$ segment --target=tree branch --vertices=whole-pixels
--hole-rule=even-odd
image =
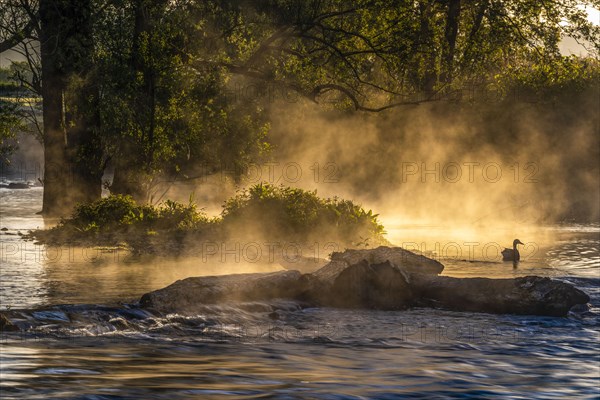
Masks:
[[[31,19],[22,29],[18,31],[13,34],[8,38],[1,42],[0,43],[0,53],[11,49],[20,43],[26,38],[30,36],[37,24],[37,21]]]

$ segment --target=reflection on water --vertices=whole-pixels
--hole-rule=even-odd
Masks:
[[[348,397],[423,397],[599,398],[600,362],[597,347],[600,330],[600,225],[579,225],[520,228],[518,232],[510,229],[460,229],[453,227],[387,226],[391,241],[440,259],[446,266],[445,275],[467,277],[510,277],[534,274],[568,280],[591,295],[591,312],[564,318],[480,314],[421,309],[398,312],[353,311],[328,309],[299,309],[294,305],[276,304],[280,318],[276,322],[267,317],[274,304],[254,304],[204,307],[197,316],[163,315],[140,310],[134,303],[141,294],[188,276],[272,270],[277,266],[235,263],[207,263],[198,258],[150,260],[135,260],[122,253],[78,248],[50,249],[23,241],[18,233],[46,225],[40,215],[42,190],[0,190],[0,229],[1,258],[0,275],[0,306],[5,309],[39,308],[20,314],[21,323],[31,327],[27,333],[4,333],[1,342],[0,390],[3,398],[74,398],[78,399],[153,398],[255,397],[259,396],[343,398]],[[522,261],[517,267],[500,261],[498,248],[509,245],[517,237],[529,246],[522,248]]]
[[[106,398],[90,396],[117,396],[121,398],[181,398],[228,395],[238,397],[270,395],[331,398],[331,393],[375,398],[393,394],[406,396],[420,394],[422,398],[465,397],[480,398],[491,396],[533,398],[593,398],[598,395],[597,342],[597,326],[566,319],[506,316],[442,312],[433,310],[414,310],[406,312],[362,312],[326,309],[309,309],[282,314],[284,321],[275,323],[288,329],[282,334],[269,335],[258,329],[267,322],[258,317],[243,335],[224,335],[210,340],[207,335],[147,334],[143,336],[119,335],[57,339],[11,339],[2,343],[3,371],[2,387],[5,394],[33,398],[43,397],[47,392],[59,398]],[[318,326],[328,333],[328,337],[314,335]]]
[[[20,235],[31,229],[53,226],[57,221],[45,221],[37,212],[41,210],[42,190],[38,188],[26,190],[0,190],[0,228],[8,229],[0,232],[0,251],[2,283],[0,287],[0,308],[24,308],[51,304],[74,303],[110,303],[135,300],[145,293],[168,285],[179,279],[202,275],[217,275],[246,272],[270,272],[281,268],[276,265],[240,263],[207,262],[200,257],[192,257],[184,259],[170,258],[154,259],[145,257],[134,259],[125,251],[75,247],[46,247],[22,240]]]
[[[243,262],[224,262],[194,257],[184,259],[168,258],[155,259],[149,258],[133,259],[123,250],[108,251],[104,249],[71,247],[52,248],[21,240],[19,233],[25,233],[30,229],[52,225],[57,221],[45,221],[37,212],[41,209],[42,189],[37,188],[26,190],[0,190],[0,227],[8,229],[0,232],[0,251],[2,282],[0,289],[0,307],[21,308],[52,304],[75,303],[101,303],[132,302],[144,293],[163,287],[177,280],[192,276],[250,272],[265,272],[280,269],[278,265]],[[460,229],[455,227],[425,226],[392,226],[388,227],[389,240],[404,247],[438,259],[445,265],[444,275],[460,277],[509,277],[535,275],[559,277],[572,275],[598,277],[600,273],[599,225],[584,225],[541,227],[520,227],[519,237],[526,245],[520,249],[522,259],[517,268],[513,268],[511,263],[501,262],[500,250],[505,246],[509,246],[516,234],[510,230]],[[226,261],[234,260],[233,255],[226,255]]]
[[[600,224],[581,225],[531,226],[521,226],[514,228],[464,228],[437,226],[411,226],[393,225],[386,229],[392,242],[410,250],[417,251],[441,261],[445,266],[443,275],[458,277],[484,277],[507,278],[530,275],[557,277],[573,275],[578,276],[600,277]],[[519,247],[521,260],[515,269],[511,262],[503,262],[500,252],[506,247],[510,247],[516,237],[526,244]]]
[[[34,378],[37,384],[61,398],[92,396],[122,396],[144,398],[153,395],[158,398],[183,398],[226,395],[247,397],[271,395],[307,397],[316,395],[331,398],[331,393],[337,393],[339,398],[352,395],[374,398],[391,393],[408,395],[420,393],[425,397],[469,395],[475,398],[515,395],[515,388],[522,387],[524,395],[548,398],[560,393],[564,396],[593,395],[598,392],[586,383],[597,378],[591,370],[580,365],[585,356],[575,350],[552,357],[543,350],[533,353],[516,365],[510,352],[523,351],[518,344],[510,346],[507,352],[491,348],[483,353],[477,346],[433,345],[426,348],[408,345],[383,348],[375,346],[346,347],[304,344],[244,345],[244,357],[238,356],[240,345],[223,344],[209,345],[186,345],[178,344],[110,342],[110,352],[92,342],[80,341],[71,344],[55,343],[40,349],[14,347],[6,357],[22,360],[12,369],[19,371],[18,380],[3,381],[6,395],[17,394],[40,398],[27,382]],[[572,378],[572,386],[566,389],[562,384],[566,376]],[[80,347],[86,347],[86,357],[80,354]],[[429,353],[438,353],[443,357],[428,357]]]

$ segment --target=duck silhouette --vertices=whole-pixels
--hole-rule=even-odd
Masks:
[[[520,260],[520,254],[517,248],[518,243],[519,244],[524,245],[519,239],[515,239],[513,242],[513,249],[505,248],[501,253],[503,257],[503,261],[511,261],[516,262]]]

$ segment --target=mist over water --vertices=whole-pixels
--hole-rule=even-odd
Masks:
[[[593,37],[599,25],[578,26],[580,5],[567,2],[410,2],[387,4],[383,2],[87,2],[13,1],[1,12],[0,25],[10,25],[26,52],[39,53],[44,70],[31,81],[37,88],[43,76],[46,149],[31,135],[18,137],[21,146],[9,163],[0,162],[0,399],[57,399],[324,398],[522,398],[600,399],[600,86],[590,78],[598,75],[598,44],[579,39]],[[139,241],[150,255],[138,255],[133,240],[111,247],[39,244],[25,236],[29,230],[53,228],[60,220],[41,217],[43,187],[16,190],[8,182],[46,183],[46,195],[53,193],[48,183],[60,176],[56,209],[81,195],[77,176],[90,167],[104,170],[102,196],[108,196],[110,188],[139,195],[151,185],[149,202],[156,206],[168,200],[194,203],[210,217],[223,217],[224,201],[258,183],[317,191],[319,198],[343,198],[378,214],[389,243],[441,261],[444,277],[507,279],[534,275],[569,283],[588,294],[591,303],[575,307],[564,317],[454,312],[431,307],[394,311],[318,308],[288,298],[242,302],[234,295],[171,312],[151,308],[140,296],[186,278],[302,269],[298,261],[314,260],[314,270],[325,264],[333,251],[379,245],[360,237],[347,241],[335,218],[310,219],[311,207],[299,207],[302,223],[313,226],[309,235],[278,219],[288,208],[246,207],[244,215],[215,233],[209,222],[152,230],[141,223]],[[348,109],[390,104],[405,97],[395,92],[406,89],[420,102],[375,113]],[[517,238],[522,241],[520,263],[502,262],[501,251]],[[558,53],[579,52],[587,45],[587,59],[557,59]],[[54,49],[44,39],[39,47],[31,36],[56,38]],[[21,17],[6,17],[15,8],[29,23],[20,31]],[[91,225],[71,232],[102,232]],[[420,94],[440,89],[431,102]],[[239,285],[246,277],[238,275],[229,281]],[[1,31],[0,47],[5,47],[7,32]],[[59,161],[43,166],[44,158]],[[361,219],[350,212],[349,222]]]
[[[589,313],[560,318],[464,313],[427,309],[392,312],[325,309],[298,309],[297,305],[282,302],[206,306],[195,315],[157,314],[139,308],[136,303],[141,294],[186,277],[276,270],[282,266],[232,261],[231,253],[205,260],[202,256],[184,258],[134,259],[125,254],[93,248],[67,248],[59,250],[24,241],[17,233],[55,224],[34,213],[41,208],[41,187],[27,190],[0,189],[0,224],[9,230],[0,232],[2,261],[0,295],[1,308],[21,309],[18,318],[31,327],[26,333],[3,333],[0,343],[2,398],[162,397],[179,398],[220,396],[251,397],[267,393],[278,396],[330,398],[331,391],[351,396],[377,397],[392,393],[409,397],[419,392],[424,397],[487,396],[533,397],[550,396],[596,398],[598,394],[597,342],[600,326],[600,224],[579,224],[519,227],[522,242],[536,245],[534,254],[527,253],[517,269],[490,253],[488,257],[479,253],[486,239],[507,246],[515,231],[490,225],[468,229],[448,224],[408,224],[400,215],[386,222],[389,240],[440,258],[445,265],[444,275],[463,277],[512,277],[536,274],[572,282],[591,296],[591,309]],[[280,318],[274,321],[267,316],[275,307]]]
[[[457,104],[446,102],[405,107],[375,115],[344,115],[334,111],[327,112],[310,105],[273,104],[273,136],[282,170],[288,163],[297,163],[303,167],[301,185],[320,189],[320,193],[357,199],[380,213],[384,221],[402,220],[406,224],[418,223],[445,224],[464,228],[498,226],[513,227],[566,220],[595,221],[599,220],[600,135],[598,114],[592,111],[599,107],[593,90],[574,104],[551,104],[540,101],[529,103],[522,100],[472,104]],[[317,164],[321,174],[313,174]]]
[[[41,209],[42,189],[16,190],[0,189],[2,258],[0,297],[2,309],[21,309],[19,318],[30,326],[28,333],[2,334],[2,397],[47,398],[49,394],[66,398],[101,397],[158,397],[181,398],[227,395],[249,397],[265,394],[329,398],[331,392],[368,397],[422,394],[426,397],[598,397],[597,339],[600,331],[600,230],[598,206],[598,116],[565,107],[557,117],[538,104],[468,106],[444,103],[398,109],[377,116],[348,114],[299,102],[273,102],[270,107],[274,150],[268,160],[249,166],[245,179],[236,183],[227,171],[185,182],[165,182],[156,192],[155,203],[168,198],[186,202],[191,198],[210,215],[220,215],[222,203],[240,188],[262,182],[317,190],[320,196],[349,198],[380,214],[389,242],[440,260],[446,276],[508,278],[537,274],[571,282],[591,296],[591,309],[588,313],[561,318],[463,313],[426,309],[393,312],[304,309],[286,302],[218,305],[201,308],[197,315],[160,314],[138,308],[140,295],[190,276],[276,271],[284,268],[277,262],[255,262],[244,249],[255,243],[266,248],[255,226],[244,227],[243,241],[211,244],[211,255],[206,257],[206,246],[185,257],[136,258],[121,250],[77,247],[53,248],[22,240],[20,233],[57,224],[34,213]],[[499,251],[517,238],[524,242],[518,267],[502,262]],[[332,249],[324,238],[317,258],[326,258]],[[302,248],[304,256],[315,256],[314,249]],[[275,309],[280,317],[276,322],[267,316]]]
[[[397,108],[379,113],[351,113],[325,107],[282,92],[253,92],[251,84],[237,89],[245,94],[241,101],[266,103],[271,127],[268,138],[273,149],[265,158],[242,169],[224,162],[220,171],[195,178],[162,178],[150,197],[153,203],[171,199],[187,202],[192,199],[210,215],[219,215],[225,200],[235,194],[236,190],[261,182],[317,190],[320,196],[352,199],[378,213],[385,226],[424,224],[464,230],[494,227],[519,233],[527,227],[559,222],[600,222],[600,117],[596,111],[600,106],[598,87],[588,88],[573,98],[555,100],[517,93],[503,100],[493,93],[484,94],[462,93],[473,98],[473,102],[441,101]],[[2,164],[3,177],[15,180],[36,181],[43,178],[42,147],[26,142],[13,158],[12,165]],[[110,182],[112,175],[109,169],[104,179]],[[242,172],[242,177],[238,182],[233,176]],[[199,167],[198,171],[209,172],[206,168]]]

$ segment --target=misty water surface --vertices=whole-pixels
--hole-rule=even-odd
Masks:
[[[475,231],[443,226],[408,226],[392,221],[387,227],[391,241],[416,248],[441,259],[446,266],[444,275],[506,277],[534,274],[570,281],[590,294],[592,306],[590,313],[562,318],[464,313],[422,309],[395,312],[297,308],[283,304],[277,322],[268,318],[268,305],[253,308],[209,307],[197,316],[154,315],[138,312],[134,304],[141,294],[188,276],[278,269],[277,265],[234,263],[210,265],[199,259],[134,260],[120,254],[74,249],[60,253],[23,241],[18,234],[45,224],[42,218],[34,213],[41,207],[41,188],[20,191],[0,190],[1,201],[2,251],[0,298],[3,309],[37,308],[56,304],[55,310],[27,314],[38,322],[37,328],[29,333],[3,334],[1,346],[1,384],[3,398],[160,398],[251,397],[267,395],[328,398],[401,396],[415,398],[473,397],[552,398],[597,398],[600,373],[597,342],[600,331],[600,289],[599,228],[596,224],[532,227],[520,231],[520,239],[531,246],[518,268],[479,251],[488,243],[507,244],[514,232],[508,229]],[[65,327],[60,320],[68,314],[78,322]]]

